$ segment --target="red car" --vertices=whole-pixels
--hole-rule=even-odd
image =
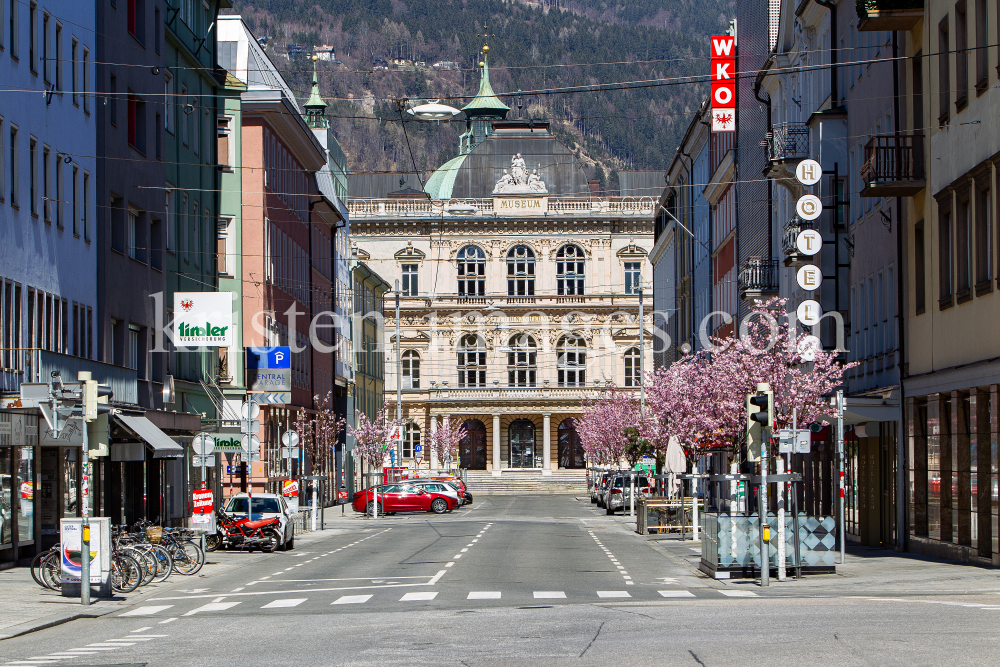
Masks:
[[[375,497],[377,493],[378,514],[408,511],[415,511],[432,512],[440,514],[456,508],[458,504],[456,499],[447,495],[424,490],[402,483],[391,483],[369,488],[356,493],[352,503],[353,509],[357,512],[374,513]]]

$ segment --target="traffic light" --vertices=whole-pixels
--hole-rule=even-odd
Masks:
[[[114,395],[111,388],[105,385],[101,385],[95,380],[84,380],[84,420],[88,422],[95,421],[99,415],[109,413],[111,408],[107,403],[107,399]],[[101,397],[106,400],[100,401]]]
[[[760,459],[762,445],[764,438],[769,437],[772,424],[774,403],[772,391],[767,383],[758,383],[756,393],[747,395],[746,401],[747,419],[747,460],[756,462]]]

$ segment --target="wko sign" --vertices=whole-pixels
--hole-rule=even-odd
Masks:
[[[713,132],[735,132],[736,120],[736,51],[735,36],[711,36],[711,84],[712,128]]]

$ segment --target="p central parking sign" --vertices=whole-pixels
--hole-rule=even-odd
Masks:
[[[278,392],[291,390],[291,355],[290,348],[285,345],[275,347],[246,347],[246,383],[250,391],[263,391]]]

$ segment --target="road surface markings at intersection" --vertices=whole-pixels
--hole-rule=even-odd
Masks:
[[[295,607],[307,600],[307,598],[294,598],[290,599],[283,599],[275,600],[261,607],[262,609]]]

